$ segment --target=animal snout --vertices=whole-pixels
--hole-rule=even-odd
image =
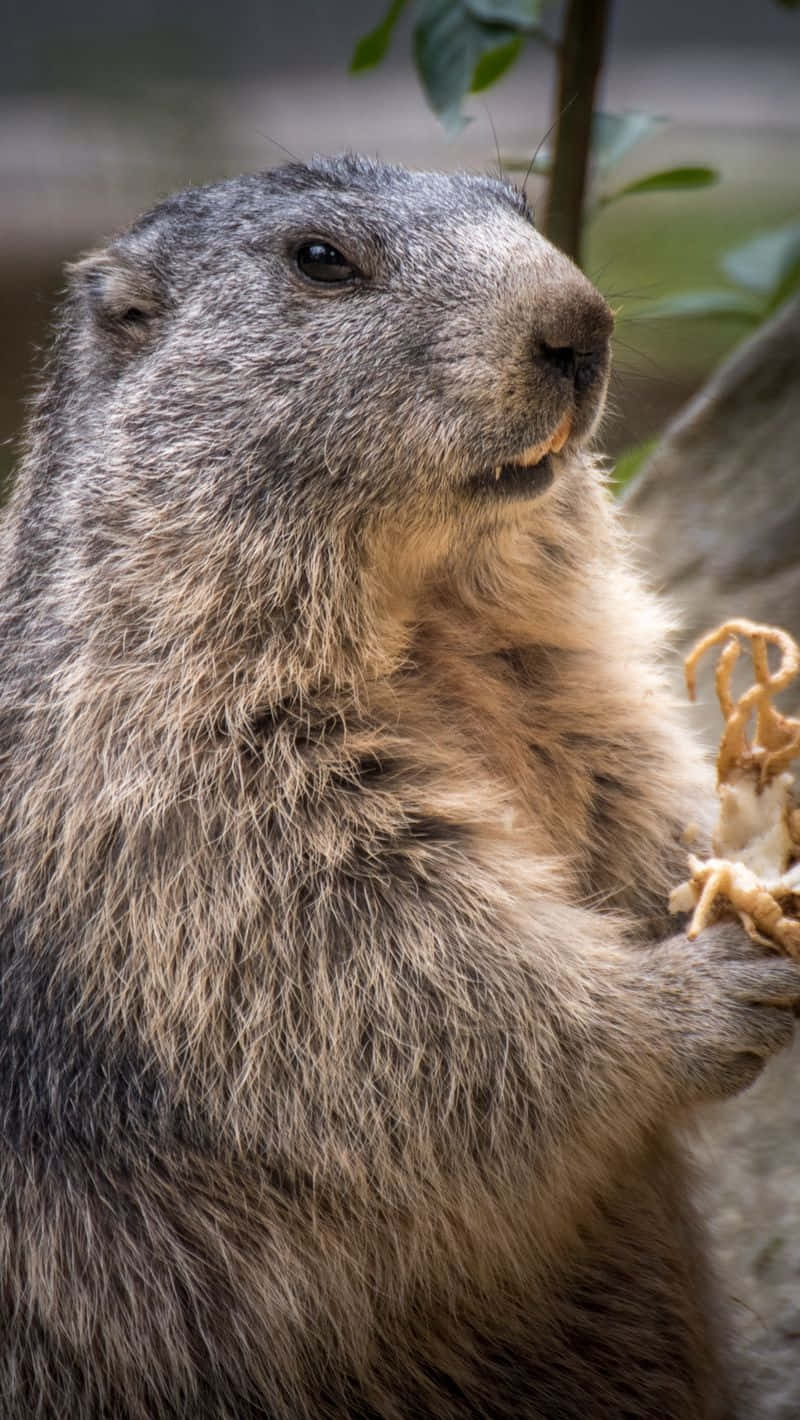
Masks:
[[[613,323],[611,311],[601,297],[586,282],[588,291],[580,290],[561,300],[548,319],[540,323],[534,335],[533,350],[535,362],[570,383],[578,394],[585,392],[606,372],[609,358],[609,341]]]

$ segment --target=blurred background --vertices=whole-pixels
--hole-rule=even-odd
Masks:
[[[552,124],[556,78],[552,51],[533,37],[500,82],[463,103],[470,121],[452,138],[426,103],[411,57],[412,13],[401,14],[386,61],[360,76],[347,73],[356,42],[383,19],[381,0],[305,0],[303,6],[260,0],[137,0],[136,5],[97,0],[20,0],[5,16],[0,61],[0,308],[0,479],[9,475],[24,406],[67,260],[107,237],[172,189],[323,152],[357,149],[415,166],[497,170],[498,160],[527,162]],[[597,106],[622,115],[639,112],[661,117],[596,185],[595,200],[646,173],[688,165],[708,165],[720,174],[713,186],[644,192],[590,210],[584,245],[584,266],[619,311],[615,378],[604,443],[614,455],[653,436],[720,358],[758,320],[758,276],[739,289],[735,263],[720,267],[725,255],[756,235],[783,231],[800,216],[800,9],[775,0],[615,0]],[[716,290],[717,315],[668,318],[658,313],[665,294]],[[558,33],[561,6],[544,6],[545,21]],[[542,179],[532,176],[527,187],[535,208]]]

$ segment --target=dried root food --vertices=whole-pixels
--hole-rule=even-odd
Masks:
[[[725,622],[696,643],[684,663],[689,697],[695,698],[697,665],[708,650],[724,642],[716,667],[716,691],[725,721],[717,762],[717,789],[720,802],[719,818],[712,841],[713,856],[705,859],[689,855],[690,879],[672,892],[669,907],[674,912],[693,911],[688,934],[693,939],[709,923],[737,914],[754,941],[780,948],[800,961],[800,810],[795,803],[790,765],[800,754],[800,720],[782,715],[772,701],[800,672],[800,648],[790,635],[777,628],[740,619]],[[745,640],[749,640],[755,683],[736,699],[730,683]],[[768,654],[770,645],[778,650],[781,659],[775,671],[769,671]]]

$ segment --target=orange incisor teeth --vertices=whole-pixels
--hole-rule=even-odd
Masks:
[[[571,432],[572,422],[572,416],[568,412],[562,419],[552,437],[550,444],[550,451],[558,453],[566,442]]]
[[[570,435],[572,424],[572,416],[568,412],[562,419],[553,434],[547,439],[536,445],[529,447],[518,460],[520,464],[526,467],[535,465],[550,452],[560,452]]]

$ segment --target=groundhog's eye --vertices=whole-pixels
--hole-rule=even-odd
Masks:
[[[312,240],[303,243],[296,249],[295,258],[299,270],[308,278],[318,282],[331,283],[352,281],[358,274],[357,270],[335,247],[321,240]]]

